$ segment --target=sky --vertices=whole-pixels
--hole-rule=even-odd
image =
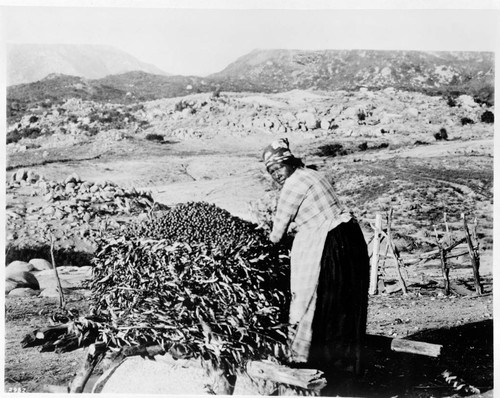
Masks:
[[[334,49],[423,50],[432,51],[495,51],[499,46],[499,1],[403,1],[303,1],[238,1],[202,1],[147,0],[137,1],[102,0],[58,1],[12,1],[0,0],[0,34],[4,43],[47,43],[102,44],[115,46],[144,62],[151,63],[168,73],[203,76],[220,71],[233,61],[255,49],[296,49],[311,50]]]

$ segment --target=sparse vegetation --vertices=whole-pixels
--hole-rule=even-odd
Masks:
[[[448,134],[446,129],[445,128],[441,128],[438,132],[434,134],[434,138],[439,141],[442,140],[448,140]]]
[[[161,142],[159,143],[165,142],[164,137],[163,135],[154,133],[150,133],[145,136],[146,141],[147,140],[150,141]]]
[[[488,110],[484,112],[483,113],[481,116],[481,122],[486,123],[490,123],[490,124],[494,123],[494,113]]]
[[[335,144],[328,144],[320,146],[316,152],[315,151],[315,155],[319,156],[328,157],[343,156],[348,154],[349,152],[345,149],[344,149],[343,145],[338,143],[333,143]]]
[[[19,141],[23,138],[28,138],[32,139],[37,138],[43,135],[40,129],[36,127],[31,128],[17,129],[16,129],[8,133],[6,142],[7,144],[11,143],[15,143]]]
[[[474,124],[474,122],[471,118],[467,117],[463,117],[462,119],[461,117],[461,122],[462,126],[470,124]]]

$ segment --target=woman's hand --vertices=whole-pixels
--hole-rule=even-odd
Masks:
[[[281,239],[275,235],[273,234],[271,234],[269,238],[271,242],[275,243],[279,243]]]

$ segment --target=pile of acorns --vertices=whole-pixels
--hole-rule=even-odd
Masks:
[[[281,358],[285,353],[289,298],[289,248],[285,245],[273,245],[267,238],[267,233],[251,223],[233,216],[228,212],[213,205],[201,202],[180,205],[128,228],[121,237],[110,242],[102,242],[95,253],[93,282],[94,312],[108,319],[107,327],[101,329],[101,338],[113,346],[144,344],[162,344],[165,350],[182,357],[200,357],[216,366],[235,371],[250,359],[262,359],[270,356]]]

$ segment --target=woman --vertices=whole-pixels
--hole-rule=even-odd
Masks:
[[[305,363],[321,368],[327,366],[338,370],[359,372],[361,368],[361,354],[366,328],[369,269],[369,260],[366,243],[358,223],[339,200],[334,191],[333,186],[321,173],[305,167],[301,160],[292,155],[287,139],[279,139],[264,149],[263,158],[266,167],[272,178],[282,186],[270,239],[277,244],[286,234],[292,221],[297,231],[291,251],[291,291],[289,345],[292,362]]]

